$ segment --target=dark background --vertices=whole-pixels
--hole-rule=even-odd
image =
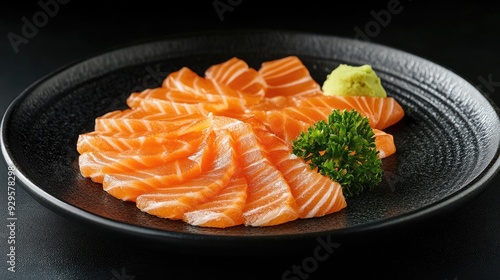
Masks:
[[[17,2],[16,6],[2,4],[0,15],[0,111],[2,115],[11,101],[33,82],[64,65],[118,46],[140,40],[187,32],[220,29],[252,28],[293,30],[329,34],[366,40],[400,49],[418,55],[454,71],[500,105],[500,11],[492,5],[477,1],[467,4],[452,2],[427,3],[405,0],[397,1],[349,2],[341,6],[327,7],[319,1],[300,1],[296,3],[281,1],[270,2],[242,0],[238,1],[171,2],[133,1],[104,3],[72,0],[64,4],[58,3],[58,10],[26,41],[17,45],[11,42],[13,34],[22,35],[23,17],[33,22],[33,15],[44,10],[38,1]],[[284,272],[303,262],[313,252],[282,255],[238,256],[212,256],[206,252],[200,255],[159,250],[86,228],[61,217],[42,206],[18,186],[16,199],[18,220],[16,235],[16,273],[7,272],[7,228],[0,229],[0,279],[197,279],[204,277],[219,279],[282,279]],[[500,184],[497,176],[491,185],[475,199],[443,217],[437,217],[406,228],[399,228],[374,235],[355,237],[346,242],[310,273],[292,275],[287,279],[335,279],[340,276],[365,276],[371,279],[500,279]],[[6,219],[6,197],[7,167],[3,159],[0,164],[0,207],[1,219]]]

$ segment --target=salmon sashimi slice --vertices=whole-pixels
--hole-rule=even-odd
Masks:
[[[326,107],[305,107],[296,106],[292,107],[287,107],[282,109],[283,112],[290,117],[310,124],[311,125],[321,120],[327,120],[329,115],[333,112],[333,109]]]
[[[303,131],[305,131],[317,122],[321,120],[327,120],[329,115],[332,113],[333,109],[326,107],[310,107],[304,106],[300,107],[292,106],[279,109],[264,111],[252,111],[248,114],[253,116],[268,126],[271,131],[291,145],[293,140]]]
[[[242,169],[238,168],[232,176],[227,186],[224,187],[219,194],[215,195],[212,199],[200,205],[189,211],[184,213],[183,220],[191,225],[216,228],[225,228],[240,225],[244,223],[243,214],[243,210],[247,200],[247,192],[248,184],[244,173]]]
[[[196,103],[191,103],[177,102],[158,99],[142,99],[139,106],[145,110],[158,113],[170,114],[177,115],[194,114],[198,114],[207,115],[211,113],[215,114],[215,113],[228,110],[228,105],[223,103],[202,102]]]
[[[208,128],[202,131],[189,133],[182,135],[177,138],[172,139],[163,144],[145,147],[140,149],[133,149],[122,152],[112,151],[93,151],[84,153],[79,156],[79,162],[81,174],[92,179],[95,182],[103,183],[104,174],[112,174],[133,172],[136,170],[146,169],[164,164],[168,162],[188,156],[194,153],[201,143],[209,139],[211,128]]]
[[[300,133],[300,132],[305,131],[310,127],[313,122],[311,121],[306,122],[306,121],[291,117],[288,114],[285,110],[273,110],[268,112],[258,111],[248,115],[254,117],[265,124],[274,134],[282,139],[291,146],[293,141]]]
[[[195,96],[202,96],[206,94],[210,94],[239,97],[242,97],[242,94],[230,88],[229,86],[215,82],[214,80],[207,79],[199,75],[188,67],[182,67],[180,70],[170,73],[162,83],[162,87],[172,90],[176,90],[182,92]]]
[[[120,173],[114,173],[104,174],[103,183],[103,189],[114,197],[128,201],[135,201],[139,195],[146,193],[157,192],[161,190],[196,177],[207,169],[213,161],[215,152],[213,148],[213,142],[216,134],[212,130],[208,139],[198,146],[196,152],[189,156],[174,160],[152,168],[142,169],[137,169],[132,172]]]
[[[236,119],[214,116],[214,125],[220,129],[228,129],[235,140],[237,152],[241,166],[248,182],[247,200],[243,212],[244,224],[248,226],[268,226],[280,224],[295,220],[299,217],[298,208],[296,204],[287,181],[282,174],[270,160],[266,150],[259,142],[251,125]]]
[[[257,104],[252,105],[247,108],[248,111],[261,111],[278,110],[287,107],[292,107],[297,106],[297,99],[301,99],[293,96],[276,96],[274,97],[266,97],[264,98]]]
[[[378,129],[382,130],[400,121],[404,116],[404,110],[397,100],[391,97],[379,97],[357,96],[318,96],[306,98],[297,101],[298,107],[325,107],[333,109],[345,109],[349,110],[353,109],[357,111],[362,115],[368,118],[372,127]]]
[[[222,63],[211,65],[205,72],[205,76],[206,78],[226,85],[233,89],[253,96],[264,97],[266,88],[267,86],[265,81],[258,71],[253,68],[249,67],[245,61],[237,57],[233,57]]]
[[[123,152],[128,150],[143,149],[151,145],[157,145],[169,140],[169,132],[145,133],[136,133],[132,134],[128,133],[104,133],[97,131],[90,132],[80,135],[77,141],[77,150],[81,154],[93,151],[114,151]]]
[[[193,104],[201,102],[222,102],[224,101],[222,96],[209,94],[203,95],[196,95],[176,90],[172,90],[167,88],[159,87],[161,88],[146,89],[141,92],[135,92],[130,95],[127,99],[127,105],[132,108],[139,107],[142,99],[156,99],[176,102],[183,103]]]
[[[202,129],[203,121],[201,121],[204,115],[200,114],[188,114],[178,115],[158,113],[157,114],[149,113],[141,109],[129,109],[122,111],[117,111],[111,112],[95,119],[95,131],[106,132],[139,133],[146,132],[177,131],[188,127],[195,131],[199,129],[193,126],[191,124],[200,124],[199,130]],[[205,121],[209,121],[208,117]]]
[[[341,185],[327,177],[322,175],[315,170],[311,169],[307,163],[303,159],[296,156],[292,153],[288,144],[271,132],[266,129],[263,125],[259,125],[252,122],[257,135],[260,141],[266,149],[273,163],[283,175],[289,185],[298,207],[300,218],[307,218],[324,216],[341,210],[348,205],[343,194]]]
[[[129,108],[122,110],[118,110],[112,111],[101,116],[95,119],[129,119],[152,120],[166,120],[170,121],[186,119],[193,119],[201,117],[203,115],[195,115],[191,116],[185,115],[176,115],[166,114],[159,112],[152,112],[144,110],[141,108]]]
[[[390,134],[378,129],[373,129],[375,136],[375,143],[376,147],[379,152],[379,158],[385,158],[391,155],[396,153],[396,146],[395,144],[393,135]]]
[[[143,100],[145,99],[154,101],[155,100],[171,102],[181,104],[187,104],[192,106],[200,103],[209,108],[212,108],[218,111],[221,111],[229,108],[234,111],[242,111],[246,109],[246,100],[238,97],[210,94],[196,95],[192,95],[188,92],[184,92],[176,90],[170,90],[166,88],[157,88],[155,89],[149,89],[139,93],[132,93],[127,100],[130,107],[141,107]]]
[[[229,132],[219,130],[214,141],[213,148],[216,154],[211,164],[209,169],[202,174],[184,182],[159,189],[149,193],[138,196],[136,201],[136,205],[141,211],[163,218],[174,219],[172,220],[182,219],[186,212],[207,201],[209,201],[223,189],[229,182],[236,167],[236,155],[232,138]]]
[[[287,107],[281,110],[275,110],[264,112],[260,111],[255,113],[251,116],[260,121],[273,133],[280,138],[290,147],[292,146],[292,141],[296,139],[301,133],[307,131],[307,129],[318,121],[323,120],[327,121],[331,110],[325,107]],[[376,148],[379,152],[379,157],[384,158],[395,153],[395,145],[393,136],[381,130],[372,128],[375,134],[375,142]]]
[[[208,114],[208,115],[201,117],[186,124],[170,131],[166,130],[154,131],[142,131],[130,133],[125,132],[129,129],[119,129],[113,130],[107,129],[104,131],[93,131],[85,133],[79,135],[77,142],[77,151],[81,154],[93,151],[116,151],[123,152],[129,150],[139,149],[140,150],[152,146],[163,144],[176,137],[193,132],[199,132],[213,125],[213,118],[212,114]],[[166,125],[164,126],[167,128],[170,126]]]
[[[225,98],[232,97],[233,101],[236,99],[249,105],[259,103],[262,97],[257,95],[246,94],[243,92],[232,88],[228,85],[217,81],[217,80],[199,76],[198,74],[187,67],[183,67],[178,71],[169,74],[162,84],[163,87],[168,89],[186,93],[191,96],[198,96],[213,95]]]
[[[279,59],[263,62],[258,71],[265,81],[267,86],[266,93],[266,97],[285,96],[300,96],[317,95],[322,94],[321,87],[311,76],[309,71],[297,56],[288,56]]]

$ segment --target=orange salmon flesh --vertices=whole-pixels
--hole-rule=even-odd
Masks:
[[[262,62],[259,69],[252,68],[242,59],[235,57],[208,67],[202,77],[187,67],[168,74],[160,87],[131,93],[126,102],[129,108],[111,112],[96,118],[94,130],[79,135],[76,148],[79,153],[79,166],[81,175],[101,184],[104,190],[115,198],[133,203],[144,213],[166,219],[180,220],[193,226],[219,228],[226,228],[240,225],[256,227],[273,226],[300,219],[308,219],[332,214],[348,207],[340,184],[310,168],[307,162],[292,153],[292,140],[319,120],[325,120],[334,109],[355,110],[368,119],[375,135],[375,143],[381,159],[396,153],[394,137],[383,130],[401,121],[405,112],[395,98],[355,96],[344,97],[323,95],[319,84],[312,78],[307,68],[296,55]]]

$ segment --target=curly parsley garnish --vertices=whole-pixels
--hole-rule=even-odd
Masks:
[[[345,197],[351,197],[359,194],[366,189],[372,189],[381,182],[383,173],[381,163],[375,143],[374,133],[369,124],[369,120],[361,115],[355,110],[334,110],[328,117],[328,121],[320,121],[309,127],[307,131],[303,132],[293,141],[292,152],[296,155],[301,157],[310,164],[311,169],[317,169],[321,174],[329,176],[333,180],[339,183],[343,189],[343,193]]]

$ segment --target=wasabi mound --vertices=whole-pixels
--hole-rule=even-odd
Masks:
[[[345,64],[341,64],[329,74],[322,87],[322,90],[325,95],[348,96],[358,96],[381,97],[387,97],[387,94],[381,83],[381,81],[370,65],[354,66],[350,66]]]

